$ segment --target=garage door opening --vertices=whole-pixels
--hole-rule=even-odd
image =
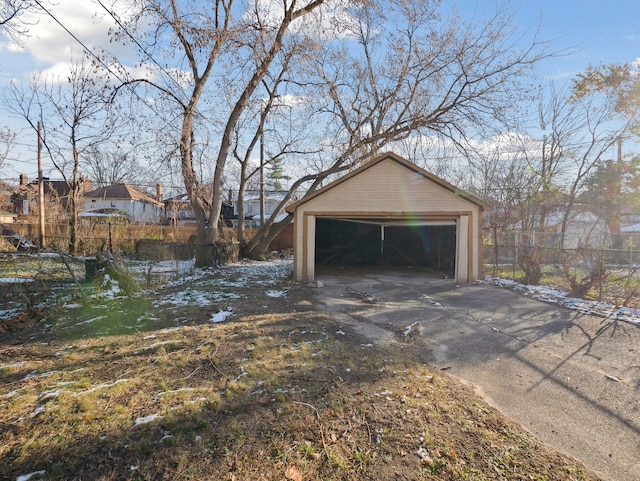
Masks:
[[[316,222],[315,249],[315,263],[318,268],[331,265],[356,266],[419,267],[451,277],[455,276],[456,246],[456,226],[454,221],[435,225],[425,222],[421,225],[410,225],[406,222],[398,221],[393,223],[377,221],[326,219],[319,218]]]

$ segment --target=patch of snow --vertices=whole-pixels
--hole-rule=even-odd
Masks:
[[[31,413],[30,417],[33,418],[44,412],[46,408],[44,407],[46,406],[39,406]]]
[[[285,297],[286,293],[285,291],[279,290],[268,290],[264,293],[269,297],[274,298],[278,298]]]
[[[334,334],[338,335],[340,335],[343,336],[347,334],[343,331],[341,330],[339,330]]]
[[[12,364],[2,365],[0,366],[0,370],[10,369],[22,366],[23,365],[27,363],[24,361],[20,361]]]
[[[145,351],[153,350],[163,345],[180,343],[179,341],[171,340],[169,341],[163,341],[151,344],[150,345],[138,350],[134,351],[134,354],[138,354]]]
[[[0,397],[9,398],[17,396],[19,394],[19,390],[15,390],[13,391],[12,391],[2,395],[0,395]]]
[[[32,379],[36,377],[37,375],[37,371],[34,370],[29,373],[23,378],[21,379],[24,381]]]
[[[222,310],[216,313],[211,317],[210,322],[215,323],[219,323],[224,322],[229,316],[233,315],[233,311],[234,310],[231,309],[227,310]]]
[[[239,366],[239,368],[241,372],[234,380],[235,382],[239,381],[242,377],[249,375],[248,374],[245,369],[244,366]]]
[[[0,310],[0,319],[3,319],[8,320],[12,319],[19,314],[22,310],[18,308],[14,308],[12,309]]]
[[[84,324],[89,324],[95,322],[95,321],[108,318],[108,316],[104,315],[103,316],[99,316],[94,318],[79,322],[75,324],[76,326]]]
[[[79,308],[83,307],[82,304],[78,303],[71,303],[63,306],[63,307],[71,309]]]
[[[155,303],[155,307],[170,305],[173,307],[184,307],[189,306],[206,307],[214,303],[225,300],[236,299],[241,299],[240,295],[236,293],[212,292],[201,291],[188,288],[184,290],[167,296]]]
[[[64,353],[73,349],[75,347],[71,346],[66,346],[58,351],[53,355],[58,356],[60,356],[64,354]]]
[[[403,333],[403,336],[406,337],[410,334],[413,327],[419,324],[419,321],[417,321],[407,326],[407,327]]]
[[[488,276],[486,276],[484,282],[498,287],[509,288],[521,292],[526,295],[530,295],[535,299],[548,303],[557,305],[586,314],[615,319],[633,324],[640,325],[640,309],[635,309],[614,306],[608,303],[567,297],[568,293],[544,286],[524,285],[511,280]]]
[[[161,398],[168,394],[176,394],[182,392],[192,392],[197,390],[194,388],[181,388],[181,389],[166,391],[158,393],[151,397],[154,402],[158,402]]]
[[[85,392],[87,393],[91,393],[101,389],[112,387],[120,383],[129,381],[129,379],[124,378],[126,379],[120,379],[115,381],[115,382],[108,384],[104,384],[98,385]]]
[[[45,391],[41,393],[38,397],[38,402],[45,402],[50,400],[55,399],[60,395],[62,391],[60,390],[56,390],[58,391]]]
[[[145,417],[137,418],[131,428],[133,429],[134,428],[140,425],[142,425],[150,423],[158,419],[163,419],[161,418],[165,417],[157,414],[153,414]]]
[[[36,471],[28,474],[18,476],[15,481],[26,481],[30,480],[33,476],[40,476],[45,474],[46,473],[45,469],[40,471]]]
[[[33,279],[27,278],[0,278],[0,283],[28,283],[33,282]]]

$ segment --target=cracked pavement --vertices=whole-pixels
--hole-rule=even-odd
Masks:
[[[324,286],[313,290],[317,307],[377,343],[401,348],[410,345],[421,361],[447,373],[472,386],[491,404],[545,442],[578,459],[608,481],[640,481],[640,327],[623,321],[587,315],[533,299],[508,289],[485,285],[459,285],[452,281],[418,270],[393,270],[368,268],[321,274],[316,279]]]

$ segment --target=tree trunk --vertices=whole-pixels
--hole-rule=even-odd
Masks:
[[[253,260],[263,259],[267,256],[270,243],[280,234],[281,231],[292,222],[293,218],[290,214],[285,219],[268,227],[265,229],[260,229],[247,245],[243,246],[243,256]]]

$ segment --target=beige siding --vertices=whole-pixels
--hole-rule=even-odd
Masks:
[[[294,276],[300,280],[314,280],[315,224],[316,217],[373,217],[439,219],[456,220],[458,229],[457,278],[459,282],[469,282],[477,279],[480,274],[480,253],[481,211],[480,207],[430,178],[392,159],[378,162],[322,192],[297,206],[294,217]]]
[[[385,212],[402,212],[425,211],[438,212],[456,210],[469,210],[470,203],[451,192],[446,191],[440,186],[416,172],[410,171],[405,167],[393,161],[379,163],[342,183],[328,191],[329,195],[322,195],[311,200],[303,206],[306,211],[339,211],[362,212],[374,211]]]

